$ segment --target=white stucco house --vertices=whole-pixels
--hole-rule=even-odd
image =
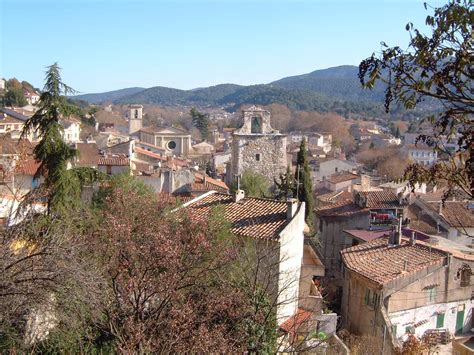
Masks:
[[[277,322],[280,325],[296,314],[298,310],[300,277],[302,268],[304,245],[305,218],[304,213],[305,205],[294,200],[284,201],[246,197],[244,191],[239,190],[233,195],[210,191],[184,204],[182,208],[186,208],[198,219],[207,219],[213,207],[218,207],[223,211],[224,217],[230,224],[230,229],[233,235],[253,243],[258,253],[262,255],[267,266],[258,276],[264,278],[263,282],[270,282],[269,292],[276,307]]]

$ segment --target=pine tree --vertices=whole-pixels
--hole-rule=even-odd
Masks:
[[[47,198],[48,214],[60,215],[71,210],[71,207],[79,203],[82,183],[86,181],[96,180],[100,174],[93,169],[86,168],[68,169],[68,164],[77,154],[77,150],[65,143],[62,136],[63,128],[60,122],[62,117],[67,117],[77,112],[77,107],[69,103],[64,95],[74,93],[74,90],[62,82],[58,65],[55,63],[47,69],[44,89],[37,104],[38,109],[34,115],[25,122],[21,137],[26,137],[31,131],[35,131],[41,139],[34,149],[35,159],[41,163],[34,178],[44,177],[44,183],[32,191],[30,196],[36,196],[37,190]]]
[[[209,116],[206,114],[200,112],[194,107],[193,107],[190,112],[192,119],[193,126],[199,130],[200,131],[202,140],[206,140],[208,138],[209,132]]]
[[[400,128],[398,127],[397,126],[395,134],[395,138],[400,138],[401,133],[400,132]]]
[[[297,185],[297,193],[296,195],[299,201],[304,201],[306,205],[305,215],[307,224],[311,226],[313,223],[313,214],[314,200],[312,188],[312,180],[311,180],[309,164],[307,156],[306,142],[304,138],[301,142],[299,151],[297,155],[297,168],[295,174],[295,178]]]

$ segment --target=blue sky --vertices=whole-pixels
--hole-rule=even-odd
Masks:
[[[187,89],[231,82],[245,85],[271,82],[280,78],[344,64],[357,65],[361,60],[380,48],[380,40],[388,44],[406,46],[409,38],[404,28],[409,20],[422,29],[426,13],[421,0],[316,0],[308,1],[259,0],[249,1],[227,0],[214,1],[188,0],[162,1],[154,0],[0,0],[0,76],[28,81],[41,88],[46,65],[56,62],[60,64],[65,82],[81,92],[100,92],[134,86],[164,86]],[[431,5],[440,6],[440,1],[429,1]]]

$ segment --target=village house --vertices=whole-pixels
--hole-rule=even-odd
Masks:
[[[281,324],[298,312],[299,287],[304,247],[304,231],[305,227],[304,214],[304,203],[298,203],[295,199],[287,202],[260,198],[245,197],[244,191],[239,190],[233,195],[219,193],[211,191],[183,205],[196,217],[203,219],[209,218],[212,208],[219,207],[223,213],[223,218],[229,223],[232,234],[254,244],[256,249],[260,252],[265,253],[263,256],[270,268],[260,275],[268,279],[264,281],[270,283],[269,289],[277,308],[276,312],[278,324]]]
[[[351,173],[347,173],[343,172],[344,173],[333,174],[327,179],[323,181],[323,187],[332,192],[346,191],[351,192],[354,184],[358,184],[362,181],[360,175],[355,174]]]
[[[447,248],[442,248],[423,241],[416,240],[414,232],[410,238],[402,237],[401,228],[390,236],[377,239],[345,249],[342,252],[344,282],[342,304],[342,315],[344,324],[351,333],[362,335],[372,335],[384,340],[383,346],[387,353],[400,346],[409,334],[415,334],[418,338],[428,333],[445,334],[461,334],[472,329],[472,310],[474,306],[471,278],[474,265],[474,255]]]
[[[442,197],[433,197],[429,195],[421,195],[414,199],[414,203],[410,208],[408,217],[410,225],[416,226],[424,232],[432,235],[436,235],[465,246],[474,247],[474,202],[467,200],[450,200],[442,201]]]
[[[340,251],[346,246],[343,231],[347,229],[369,229],[370,225],[370,212],[368,208],[361,207],[353,202],[350,195],[348,199],[334,203],[330,203],[322,207],[316,208],[315,213],[315,228],[318,233],[319,245],[318,249],[325,267],[325,274],[327,281],[331,282],[337,293],[337,289],[341,286],[336,280],[342,280]]]
[[[81,130],[80,123],[78,120],[70,118],[71,119],[67,119],[61,120],[61,124],[63,128],[63,130],[62,134],[63,138],[66,143],[77,143],[81,141],[80,138],[80,134]]]
[[[35,91],[25,89],[23,93],[24,93],[24,96],[29,105],[34,105],[39,101],[40,97],[40,95]]]
[[[406,155],[417,163],[424,166],[431,166],[438,161],[438,152],[434,151],[432,147],[426,146],[428,145],[421,143],[415,144],[405,144],[402,149]]]
[[[351,194],[343,191],[330,195],[315,208],[315,227],[318,232],[319,242],[319,250],[326,269],[326,279],[332,282],[332,286],[336,289],[336,293],[340,292],[342,277],[341,271],[342,263],[340,251],[353,243],[352,237],[348,239],[347,230],[379,230],[385,232],[392,227],[393,223],[406,207],[403,200],[391,192],[377,191],[355,191]]]
[[[321,159],[316,159],[310,160],[310,170],[311,178],[314,185],[327,179],[334,174],[345,172],[352,172],[356,171],[358,166],[354,163],[349,161],[335,158],[325,158]]]
[[[11,109],[0,107],[0,136],[8,133],[11,137],[15,138],[19,138],[23,129],[24,124],[28,119],[28,117]]]

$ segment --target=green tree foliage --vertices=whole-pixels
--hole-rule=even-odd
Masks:
[[[283,200],[287,199],[289,197],[293,197],[296,191],[295,180],[292,172],[291,171],[290,166],[288,166],[287,171],[279,175],[279,181],[275,180],[274,182],[275,186],[275,192],[274,194],[275,198]]]
[[[424,120],[431,128],[419,136],[419,140],[431,146],[440,153],[448,154],[451,158],[449,164],[436,164],[431,167],[412,165],[405,170],[405,176],[413,186],[417,182],[424,182],[436,184],[447,184],[449,192],[460,188],[474,198],[474,126],[472,118],[474,113],[473,77],[472,64],[474,60],[472,35],[474,12],[471,0],[450,0],[446,5],[434,9],[434,14],[426,16],[426,25],[430,27],[431,33],[427,35],[417,29],[410,23],[405,26],[411,37],[407,50],[397,47],[389,47],[383,42],[383,49],[380,55],[375,54],[359,63],[359,79],[366,88],[373,88],[379,81],[385,85],[385,108],[387,113],[393,104],[400,105],[409,110],[415,109],[421,102],[439,102],[440,111],[435,114],[427,115]],[[457,150],[453,154],[446,149],[446,143],[457,143]]]
[[[24,89],[22,84],[16,78],[12,78],[6,82],[6,92],[4,95],[4,101],[5,105],[10,106],[20,106],[18,107],[26,106],[28,103],[24,95]]]
[[[309,163],[307,155],[306,141],[304,138],[301,142],[299,151],[297,155],[297,163],[295,175],[295,179],[297,184],[297,193],[296,195],[299,201],[305,202],[306,206],[305,215],[307,224],[312,226],[313,222],[313,216],[314,200],[312,188],[312,182],[311,178],[310,173]]]
[[[201,138],[205,141],[208,137],[209,133],[208,125],[209,127],[209,116],[210,115],[199,112],[195,107],[193,107],[190,112],[192,119],[193,126],[199,130],[201,134]]]
[[[35,159],[39,161],[40,165],[35,175],[36,178],[44,177],[44,183],[32,191],[30,197],[35,196],[38,192],[47,198],[49,214],[57,213],[62,214],[68,212],[72,206],[78,205],[80,201],[81,186],[84,182],[98,179],[100,174],[94,169],[84,168],[68,169],[68,165],[77,154],[76,150],[64,142],[62,135],[63,129],[60,123],[61,119],[77,112],[77,107],[69,103],[64,96],[75,91],[61,81],[60,69],[56,63],[48,67],[44,89],[37,104],[38,109],[34,115],[26,121],[22,133],[22,137],[26,137],[31,131],[35,131],[41,138],[34,150]]]
[[[245,195],[251,197],[264,197],[268,196],[269,192],[269,188],[267,180],[264,176],[254,172],[250,170],[245,170],[240,179],[240,189],[245,191]],[[231,187],[231,191],[236,191],[238,187],[235,180]]]

